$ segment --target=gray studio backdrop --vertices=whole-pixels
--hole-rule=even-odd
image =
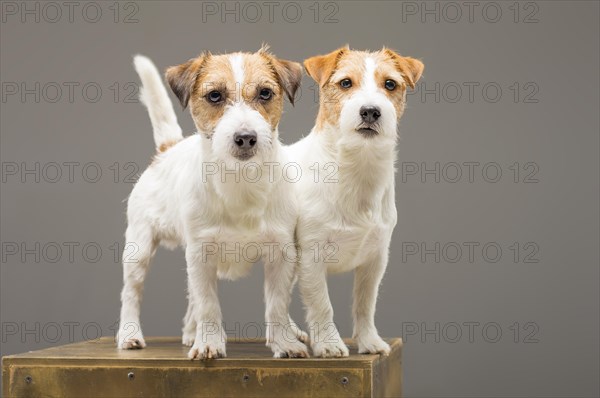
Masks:
[[[161,69],[184,61],[202,52],[254,51],[267,41],[278,56],[299,61],[348,43],[356,49],[378,49],[385,45],[425,61],[425,76],[411,96],[401,126],[396,196],[399,220],[393,239],[389,266],[381,290],[376,322],[382,336],[402,336],[405,340],[404,358],[405,394],[412,397],[485,396],[594,397],[599,395],[599,251],[599,5],[596,1],[446,2],[338,1],[334,2],[74,2],[2,2],[1,36],[1,191],[1,292],[2,356],[115,333],[122,276],[119,258],[125,227],[125,201],[137,176],[150,163],[154,148],[147,111],[136,100],[137,77],[132,66],[132,54],[141,53],[150,56]],[[184,252],[159,249],[148,277],[141,316],[146,335],[178,335],[186,306]],[[250,337],[263,334],[262,267],[255,267],[248,278],[219,285],[225,324],[231,335]],[[315,85],[306,75],[296,107],[287,106],[280,127],[282,142],[292,143],[310,131],[317,111]],[[343,336],[351,336],[351,274],[330,277],[330,289],[336,320]],[[190,115],[178,108],[179,119],[186,132],[193,131]],[[302,321],[304,312],[296,293],[292,307],[292,317]]]

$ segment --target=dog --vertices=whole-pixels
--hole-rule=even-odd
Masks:
[[[319,357],[344,357],[350,354],[333,321],[333,311],[327,288],[326,274],[354,270],[353,313],[354,326],[353,335],[360,353],[374,353],[389,354],[390,347],[379,335],[374,323],[375,309],[379,286],[387,266],[390,241],[397,220],[394,180],[398,123],[405,109],[407,88],[413,88],[423,72],[424,66],[420,60],[402,56],[387,48],[375,52],[355,51],[346,46],[328,54],[310,58],[304,61],[305,70],[320,86],[320,105],[315,125],[308,136],[286,149],[292,159],[304,170],[309,170],[295,186],[300,208],[296,234],[299,246],[302,251],[299,270],[299,284],[305,307],[313,355]]]
[[[117,345],[121,350],[146,347],[140,324],[140,308],[143,285],[150,261],[159,243],[169,248],[184,247],[187,266],[189,305],[184,321],[182,342],[191,347],[187,356],[193,360],[226,357],[226,335],[223,330],[221,309],[217,295],[217,278],[235,279],[246,275],[254,262],[262,259],[265,265],[265,291],[267,342],[276,357],[307,357],[306,336],[289,317],[288,308],[295,277],[296,253],[294,235],[297,206],[290,182],[282,178],[273,165],[283,165],[287,162],[279,140],[278,125],[282,115],[284,95],[292,104],[302,76],[302,65],[277,58],[264,46],[258,52],[215,55],[207,52],[182,64],[166,69],[166,80],[184,108],[188,106],[198,133],[184,138],[166,89],[154,64],[147,57],[135,56],[134,64],[142,82],[140,98],[149,111],[157,152],[152,163],[139,178],[128,199],[126,241],[123,257],[124,281]]]

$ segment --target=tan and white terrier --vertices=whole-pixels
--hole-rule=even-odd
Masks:
[[[399,120],[405,109],[407,88],[414,88],[425,67],[419,60],[402,56],[387,48],[375,52],[357,51],[344,47],[325,55],[308,58],[304,63],[307,73],[320,85],[320,106],[315,126],[307,137],[285,149],[291,159],[301,165],[302,170],[314,170],[304,174],[300,183],[295,185],[300,208],[296,234],[302,253],[299,272],[299,284],[306,309],[311,344],[314,355],[320,357],[347,357],[349,352],[333,322],[333,311],[327,288],[327,274],[354,270],[353,335],[357,343],[359,353],[389,353],[390,347],[378,334],[374,321],[378,289],[388,263],[388,253],[393,230],[397,221],[394,173]],[[321,250],[314,255],[316,247]]]
[[[265,265],[265,289],[267,342],[276,357],[307,357],[306,336],[289,318],[288,309],[296,265],[294,230],[297,217],[297,206],[292,184],[273,171],[274,164],[284,165],[287,161],[278,138],[278,125],[282,115],[284,95],[292,102],[301,80],[301,64],[279,59],[264,48],[257,52],[216,55],[205,53],[183,64],[169,68],[166,73],[167,81],[183,106],[189,106],[198,133],[184,138],[160,75],[150,60],[141,56],[135,57],[135,66],[142,80],[141,98],[148,109],[152,123],[157,151],[154,160],[141,176],[128,199],[126,244],[123,256],[124,282],[117,344],[120,349],[142,348],[146,345],[140,325],[140,308],[143,285],[151,259],[159,243],[169,247],[182,246],[185,250],[188,278],[189,304],[183,332],[183,343],[192,346],[188,354],[189,358],[217,358],[226,356],[226,335],[223,330],[221,309],[217,294],[217,278],[235,279],[247,274],[253,263],[261,258]],[[242,252],[246,247],[255,248],[251,255]],[[239,176],[246,169],[251,175]]]

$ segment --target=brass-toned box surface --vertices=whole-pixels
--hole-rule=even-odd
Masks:
[[[180,338],[170,337],[146,338],[148,346],[140,350],[117,350],[112,338],[104,338],[94,341],[76,343],[2,358],[3,397],[227,397],[400,397],[402,384],[401,361],[402,339],[396,338],[387,340],[392,349],[389,356],[359,355],[353,340],[345,340],[351,351],[350,357],[333,359],[310,358],[306,359],[275,359],[263,339],[229,339],[227,347],[228,358],[204,361],[186,359],[188,347],[182,346]]]

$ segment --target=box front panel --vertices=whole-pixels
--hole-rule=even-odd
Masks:
[[[154,396],[177,397],[231,397],[332,397],[336,396],[353,397],[370,396],[371,390],[364,371],[360,369],[303,368],[209,368],[197,366],[159,368],[149,367],[96,366],[79,366],[75,367],[61,366],[14,365],[8,366],[9,390],[9,397],[64,397],[68,396],[89,397],[137,397]]]

